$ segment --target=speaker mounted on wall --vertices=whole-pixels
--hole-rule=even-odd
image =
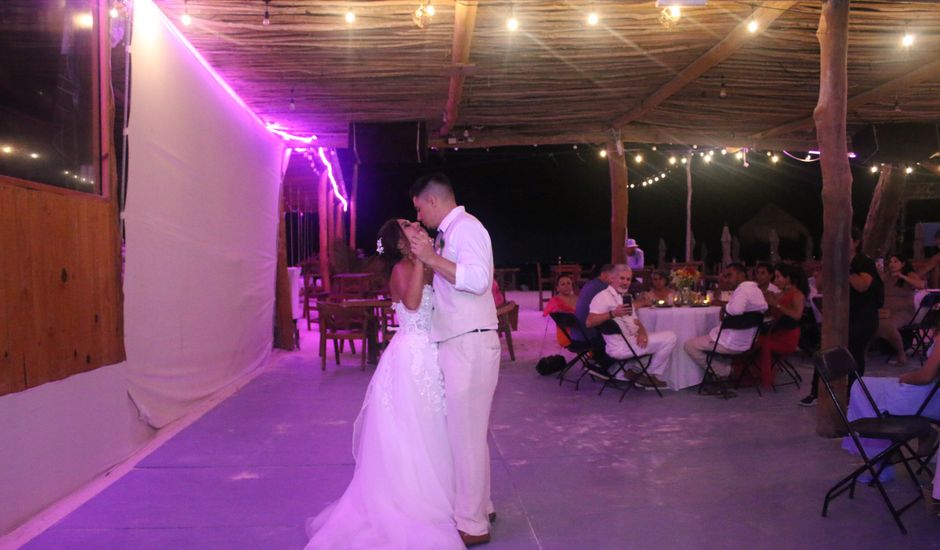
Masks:
[[[864,162],[895,163],[919,162],[927,159],[940,150],[940,131],[937,124],[907,123],[890,123],[886,124],[870,124],[855,134],[852,138],[853,149],[859,159]]]
[[[425,121],[407,121],[403,122],[373,123],[363,122],[350,123],[348,136],[349,146],[358,162],[364,164],[418,164],[426,162],[428,151],[428,139]]]

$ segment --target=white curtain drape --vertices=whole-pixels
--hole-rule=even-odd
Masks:
[[[134,5],[129,142],[129,170],[126,209],[125,333],[130,394],[147,423],[159,428],[182,415],[194,403],[207,397],[242,375],[260,366],[271,353],[279,198],[285,146],[221,84],[170,27],[167,19],[150,0],[137,0]]]

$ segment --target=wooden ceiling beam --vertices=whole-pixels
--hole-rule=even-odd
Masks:
[[[847,108],[850,112],[866,104],[873,103],[890,97],[899,91],[940,76],[940,57],[936,60],[925,64],[910,72],[881,84],[873,88],[849,98],[847,104]],[[757,139],[771,138],[789,134],[795,132],[813,130],[815,122],[812,116],[807,116],[757,133],[752,136]]]
[[[458,69],[469,66],[470,50],[475,24],[477,9],[477,0],[466,0],[455,3],[454,18],[455,16],[451,60],[454,67]],[[442,136],[448,135],[456,123],[458,116],[458,108],[461,100],[466,74],[465,70],[458,70],[449,77],[448,96],[444,109],[442,125],[438,133]]]
[[[764,32],[774,21],[797,2],[793,1],[766,1],[754,10],[752,17],[742,21],[724,38],[709,50],[683,69],[671,80],[635,105],[630,111],[614,120],[611,127],[620,128],[641,118],[703,74],[728,58],[754,38],[754,34],[748,31],[748,25],[751,19],[756,20],[760,27],[760,32]]]
[[[750,136],[726,132],[707,132],[675,128],[669,128],[638,124],[633,124],[621,129],[621,141],[663,145],[672,144],[683,146],[695,144],[701,147],[748,147],[754,149],[790,150],[801,151],[815,148],[815,140],[782,138],[755,139]],[[604,144],[609,136],[602,128],[539,135],[527,134],[496,133],[490,134],[484,133],[476,135],[473,142],[460,140],[456,143],[449,143],[446,137],[429,138],[429,146],[445,148],[450,147],[472,148],[510,146],[552,145],[567,144]]]

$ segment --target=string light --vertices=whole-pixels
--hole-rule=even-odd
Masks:
[[[436,14],[436,10],[434,6],[432,5],[431,0],[427,2],[426,8],[425,6],[424,11],[428,16],[432,17]]]
[[[727,98],[728,94],[723,75],[722,74],[721,79],[719,94],[719,99],[723,99]]]
[[[759,24],[756,19],[751,18],[747,25],[747,29],[749,33],[753,34],[757,32],[759,29]]]
[[[776,164],[777,163],[779,162],[780,158],[778,155],[775,154],[770,157],[771,158],[771,162]]]
[[[184,26],[188,26],[192,24],[192,19],[188,11],[188,0],[184,0],[184,12],[181,17],[181,21]]]
[[[116,7],[112,7],[109,11],[109,15],[112,19],[118,17],[119,13]]]
[[[634,158],[635,162],[638,163],[638,164],[643,162],[643,158],[642,154],[637,154]]]
[[[598,154],[601,158],[605,158],[607,157],[607,153],[606,149],[601,149]]]
[[[670,158],[669,156],[668,163],[671,165],[675,165],[677,161],[676,157],[675,156],[671,156]]]
[[[914,43],[915,37],[912,33],[905,32],[901,39],[901,43],[902,47],[906,48],[910,48]]]
[[[712,157],[710,156],[704,156],[703,158],[705,162],[705,163],[709,163],[712,161]]]
[[[296,105],[294,97],[294,89],[292,86],[291,90],[291,94],[289,106],[290,111],[295,111],[296,109]]]
[[[39,154],[34,152],[29,154],[29,157],[33,159],[37,159],[41,156]]]
[[[687,164],[687,159],[686,157],[682,157],[681,160],[682,165]]]
[[[508,30],[511,31],[515,31],[517,30],[519,25],[518,20],[514,17],[516,16],[511,16],[507,21],[506,25]]]
[[[728,152],[729,151],[725,148],[722,148],[720,151],[723,156],[727,154]]]
[[[870,168],[870,172],[872,173],[876,173],[879,172],[879,167],[876,165],[872,165]]]
[[[356,16],[352,9],[348,9],[344,17],[347,24],[353,24],[356,20]]]
[[[911,166],[907,166],[905,169],[905,173],[907,174],[911,174],[913,172],[913,168]]]
[[[597,12],[593,10],[589,13],[587,17],[587,24],[591,26],[597,25],[599,21],[599,16]]]
[[[4,154],[11,154],[13,153],[13,149],[10,145],[6,145],[1,148],[0,149]]]
[[[264,26],[269,26],[270,24],[269,6],[270,0],[264,0],[265,7],[263,15],[262,24]]]

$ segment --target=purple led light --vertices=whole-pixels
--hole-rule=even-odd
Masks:
[[[320,158],[327,168],[328,178],[330,181],[333,189],[334,195],[343,205],[343,211],[348,211],[348,202],[341,194],[337,183],[334,177],[332,164],[331,164],[326,155],[323,147],[318,147],[318,153]]]
[[[281,125],[274,123],[265,124],[247,105],[234,90],[207,61],[175,26],[162,10],[150,0],[138,0],[142,2],[148,2],[158,15],[161,21],[170,31],[190,52],[203,67],[233,100],[246,111],[260,124],[272,133],[287,141],[298,141],[308,144],[317,139],[316,134],[307,137],[297,136],[287,133]]]
[[[852,152],[849,152],[847,156],[849,157],[847,158],[853,158],[853,159],[857,157],[856,153]],[[820,152],[817,150],[809,150],[811,151],[806,151],[810,154],[820,155]]]

